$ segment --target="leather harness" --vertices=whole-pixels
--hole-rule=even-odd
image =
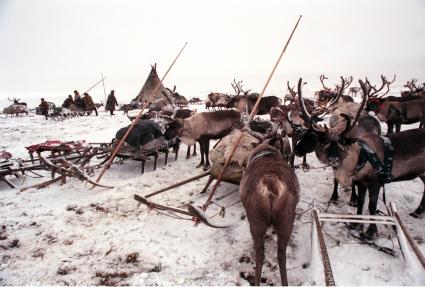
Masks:
[[[251,165],[251,163],[252,163],[257,159],[263,156],[266,156],[274,154],[274,152],[272,151],[263,151],[259,153],[258,153],[250,159],[247,166]]]
[[[368,161],[370,163],[377,173],[379,182],[383,184],[392,182],[393,176],[391,173],[393,164],[394,155],[394,151],[391,141],[388,137],[380,136],[383,142],[384,152],[384,158],[382,162],[378,157],[374,150],[364,141],[358,138],[356,141],[360,148],[359,159],[355,170],[353,173],[353,175],[361,170],[365,165]]]

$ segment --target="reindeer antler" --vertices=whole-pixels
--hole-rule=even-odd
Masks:
[[[248,95],[251,90],[252,89],[250,89],[246,91],[244,91],[242,81],[243,80],[236,82],[235,78],[232,83],[231,84],[231,85],[235,91],[236,92],[236,96],[239,96],[241,92],[245,95]]]
[[[242,81],[240,81],[236,82],[235,78],[231,84],[232,88],[235,90],[236,96],[239,96],[242,91]]]
[[[366,83],[362,83],[369,88],[369,92],[368,97],[373,97],[375,98],[379,96],[377,94],[381,91],[382,91],[384,87],[387,87],[387,91],[383,94],[378,97],[380,97],[384,96],[385,95],[389,92],[389,86],[395,81],[396,75],[394,75],[394,77],[392,81],[391,82],[387,80],[387,78],[383,75],[381,75],[382,84],[380,88],[377,89],[376,86],[372,86],[367,78],[366,79]],[[373,91],[371,94],[370,92],[373,90]]]
[[[295,86],[294,86],[291,88],[288,80],[287,82],[287,86],[289,93],[293,96],[291,97],[295,98],[297,94],[294,90]]]
[[[323,73],[320,77],[320,80],[324,89],[328,91],[332,89],[326,87],[323,81],[326,79],[328,79]]]
[[[347,77],[343,79],[344,84],[343,84],[342,88],[342,92],[344,92],[351,84],[353,80],[353,77],[351,76],[349,77]]]
[[[413,92],[417,90],[418,89],[416,85],[417,79],[412,78],[412,80],[411,81],[407,81],[407,83],[403,86],[409,88],[410,91]]]

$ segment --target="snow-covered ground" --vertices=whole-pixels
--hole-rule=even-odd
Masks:
[[[254,249],[244,209],[239,201],[238,186],[224,183],[218,188],[217,196],[236,191],[207,210],[208,215],[218,214],[221,205],[226,208],[225,217],[216,216],[210,220],[220,223],[233,223],[232,228],[214,229],[201,225],[194,227],[193,221],[174,218],[148,210],[132,198],[135,193],[143,195],[202,172],[196,168],[200,157],[185,159],[186,148],[183,144],[177,161],[171,156],[166,167],[162,155],[157,170],[153,172],[153,162],[147,162],[145,174],[140,175],[140,162],[128,161],[121,165],[114,164],[100,181],[106,185],[114,185],[114,189],[93,188],[75,179],[69,179],[66,185],[53,184],[47,188],[23,191],[10,189],[4,182],[0,182],[0,223],[2,227],[0,245],[0,285],[178,285],[250,285],[246,279],[253,276]],[[406,267],[393,228],[378,225],[379,237],[376,244],[394,249],[398,257],[393,257],[361,243],[351,236],[345,223],[325,223],[325,239],[337,285],[425,285],[425,274],[411,274]],[[286,253],[289,285],[313,285],[321,282],[314,282],[310,266],[311,242],[311,208],[314,202],[321,211],[333,213],[355,213],[356,208],[348,206],[349,194],[341,191],[338,205],[327,205],[333,186],[332,172],[329,168],[323,169],[314,154],[309,154],[308,161],[313,168],[308,172],[296,169],[301,186],[301,195],[291,241]],[[119,112],[113,117],[101,111],[99,116],[81,117],[59,122],[45,119],[41,116],[0,119],[0,145],[17,157],[28,158],[25,146],[50,140],[85,140],[89,142],[110,142],[118,129],[129,124],[128,118]],[[387,200],[397,204],[401,217],[421,249],[425,254],[425,222],[423,218],[416,219],[409,216],[421,200],[424,188],[420,180],[416,179],[411,181],[389,184],[386,189]],[[154,201],[173,206],[180,206],[191,201],[202,205],[208,196],[199,193],[208,178],[204,178],[154,197]],[[277,260],[276,236],[270,229],[266,243],[266,260],[263,269],[264,284],[281,285]],[[29,177],[11,179],[16,185],[28,186],[49,178],[37,179]],[[380,195],[379,210],[387,212]]]

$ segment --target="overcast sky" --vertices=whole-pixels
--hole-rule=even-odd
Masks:
[[[245,86],[260,92],[299,15],[304,15],[299,26],[271,84],[272,91],[283,90],[287,79],[292,81],[301,76],[310,80],[313,86],[319,83],[318,76],[322,73],[329,75],[330,83],[337,82],[337,75],[367,76],[376,80],[381,73],[389,75],[396,73],[399,81],[405,81],[413,77],[425,82],[425,0],[390,0],[278,1],[216,0],[212,1],[188,0],[122,1],[90,0],[0,0],[0,97],[6,97],[10,94],[57,91],[65,96],[75,89],[84,90],[97,81],[102,73],[108,76],[106,82],[107,88],[136,96],[150,70],[150,64],[158,62],[158,71],[161,77],[184,43],[189,42],[187,47],[165,81],[166,86],[177,85],[177,90],[183,94],[198,91],[230,91],[230,82],[235,78],[244,80]]]

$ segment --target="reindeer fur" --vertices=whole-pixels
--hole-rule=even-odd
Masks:
[[[265,144],[261,144],[254,149],[251,155],[250,162],[243,175],[240,186],[240,190],[241,200],[246,211],[252,237],[254,242],[256,271],[255,269],[255,285],[260,285],[262,266],[264,262],[264,249],[265,235],[268,227],[273,226],[277,233],[278,260],[281,277],[281,285],[288,285],[286,269],[286,249],[291,235],[295,214],[295,209],[299,199],[300,188],[296,174],[292,170],[286,163],[281,155],[276,149],[269,145]],[[262,156],[254,158],[261,153],[269,153]]]
[[[209,167],[210,164],[209,159],[209,141],[212,139],[217,139],[221,138],[229,133],[234,125],[239,121],[241,116],[239,112],[232,110],[225,110],[221,111],[207,112],[198,113],[186,119],[181,120],[177,120],[178,131],[176,132],[180,135],[182,142],[188,145],[193,145],[197,141],[199,142],[201,154],[201,161],[199,166],[205,165],[205,167]]]

